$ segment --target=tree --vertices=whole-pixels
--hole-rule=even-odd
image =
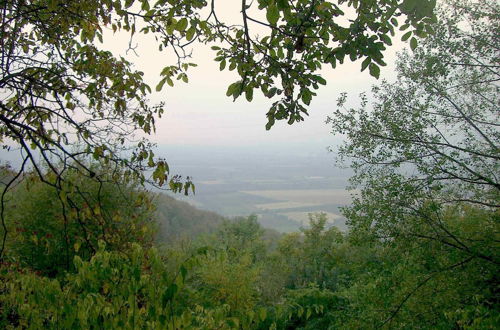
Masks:
[[[236,70],[241,79],[228,87],[227,95],[236,98],[244,93],[250,102],[256,88],[269,98],[282,94],[282,99],[274,102],[267,115],[269,129],[276,119],[288,119],[289,124],[302,120],[316,88],[327,82],[317,73],[325,63],[334,67],[348,56],[351,60],[364,59],[362,69],[369,67],[371,74],[378,77],[385,47],[391,44],[391,36],[401,17],[406,20],[401,29],[409,29],[406,35],[426,36],[432,19],[435,0],[392,0],[374,1],[262,0],[250,3],[241,1],[242,26],[219,21],[214,0],[152,1],[144,0],[91,0],[71,2],[56,0],[21,1],[7,0],[1,4],[0,67],[0,139],[4,148],[18,150],[22,158],[21,172],[30,165],[43,181],[61,191],[63,174],[69,168],[77,168],[85,175],[100,182],[102,176],[86,166],[85,159],[90,157],[124,170],[126,174],[146,181],[145,169],[152,169],[151,181],[175,191],[195,189],[188,177],[184,183],[179,176],[170,176],[167,161],[155,158],[151,143],[144,139],[134,142],[133,132],[154,133],[156,116],[162,116],[163,104],[152,105],[146,100],[152,89],[143,81],[143,74],[133,68],[132,64],[102,49],[104,29],[131,34],[153,34],[158,41],[158,47],[172,52],[177,56],[177,63],[158,69],[162,78],[156,88],[159,92],[165,84],[173,86],[174,79],[188,81],[187,70],[196,64],[189,62],[189,55],[195,42],[215,43],[216,57],[221,69]],[[265,37],[259,37],[250,30],[258,25],[267,28]],[[6,183],[4,196],[14,181]],[[44,166],[53,174],[50,181]],[[2,215],[4,238],[7,232]],[[260,16],[265,13],[266,20],[255,19]]]
[[[285,286],[290,289],[303,288],[307,287],[311,285],[315,285],[322,289],[328,289],[332,290],[336,289],[342,276],[341,272],[336,266],[338,249],[341,245],[343,237],[339,230],[333,226],[328,226],[326,214],[322,213],[316,214],[309,214],[309,228],[301,229],[302,233],[293,233],[286,235],[280,240],[276,255],[278,256],[276,263],[280,264],[279,271],[285,274],[286,280]]]
[[[406,235],[379,240],[370,239],[369,235],[360,236],[360,232],[355,232],[351,243],[346,246],[347,255],[337,260],[336,268],[349,269],[347,280],[336,293],[343,301],[342,308],[329,310],[331,326],[341,328],[452,328],[475,328],[482,329],[493,328],[499,321],[498,304],[496,297],[498,266],[479,258],[470,256],[460,250],[436,240],[420,239]],[[485,221],[490,223],[495,214],[469,206],[469,209],[450,210],[442,215],[448,229],[461,238],[471,238],[476,240],[474,248],[488,243],[491,247],[495,234],[490,226],[485,228]],[[435,235],[433,229],[420,219],[414,217],[412,230],[423,236]]]
[[[237,257],[242,253],[249,253],[254,261],[262,258],[266,251],[266,247],[262,238],[265,231],[264,230],[259,223],[256,215],[251,215],[247,217],[241,217],[224,221],[219,227],[218,231],[215,233],[216,237],[216,241],[220,242],[221,247]]]
[[[500,7],[496,1],[473,1],[449,0],[438,9],[439,22],[431,27],[435,32],[410,54],[406,51],[400,55],[397,67],[398,77],[395,83],[384,82],[372,90],[375,100],[370,108],[368,97],[363,93],[360,108],[343,109],[347,98],[344,93],[339,100],[340,109],[329,120],[334,132],[346,134],[347,141],[340,149],[341,157],[352,159],[355,174],[352,185],[360,187],[360,193],[345,211],[354,234],[362,240],[375,239],[387,245],[401,245],[411,241],[422,247],[437,243],[442,251],[455,250],[453,257],[441,259],[437,248],[430,249],[433,261],[419,270],[430,276],[421,276],[422,282],[415,284],[415,291],[406,290],[412,294],[400,300],[401,304],[407,303],[408,299],[435,278],[431,274],[444,272],[451,278],[450,272],[460,273],[469,263],[476,264],[479,270],[472,275],[483,288],[491,288],[499,283],[493,274],[500,263],[498,252],[498,212],[500,205],[500,183],[498,179],[500,168],[498,93],[500,74],[498,40]],[[386,321],[390,321],[394,315],[392,311]]]
[[[500,8],[494,1],[480,4],[468,1],[451,1],[439,11],[441,20],[434,28],[437,32],[427,39],[411,55],[406,52],[399,56],[397,83],[384,82],[373,90],[376,100],[370,110],[366,95],[361,96],[361,108],[344,111],[340,108],[329,120],[334,132],[347,134],[348,141],[340,149],[341,156],[353,158],[352,165],[356,172],[353,183],[363,185],[362,197],[370,198],[375,196],[392,207],[383,218],[397,219],[401,214],[409,212],[413,215],[420,209],[469,203],[495,211],[499,208],[500,186],[498,178],[500,154],[499,139],[498,89],[497,82],[500,78],[497,47],[495,41],[499,32],[498,15]],[[346,103],[346,97],[344,93],[338,101],[341,107]],[[382,230],[383,222],[377,219],[376,227]]]
[[[0,272],[2,293],[0,300],[0,325],[4,328],[30,327],[35,328],[69,328],[74,329],[99,327],[104,328],[132,328],[139,327],[168,328],[172,323],[172,328],[192,328],[194,310],[184,310],[176,314],[172,308],[178,290],[182,290],[184,279],[180,274],[173,278],[168,272],[160,255],[155,249],[143,250],[138,244],[133,244],[129,255],[116,251],[105,251],[105,245],[102,241],[97,252],[88,262],[75,257],[76,272],[59,279],[53,279],[37,276],[31,273],[22,273],[11,270]]]
[[[83,1],[68,3],[64,1],[6,1],[2,3],[1,58],[2,72],[0,86],[2,92],[0,120],[2,124],[0,137],[5,149],[10,149],[11,142],[22,151],[23,165],[30,163],[42,179],[45,165],[58,176],[71,167],[79,166],[87,176],[98,179],[99,175],[86,167],[81,158],[88,156],[125,168],[131,174],[144,180],[143,170],[154,167],[153,179],[161,185],[167,180],[168,168],[164,160],[156,160],[147,140],[139,140],[128,157],[119,153],[129,149],[134,138],[132,133],[139,131],[148,134],[154,133],[155,116],[162,116],[163,105],[149,105],[147,98],[152,89],[142,80],[143,73],[135,70],[132,64],[102,49],[103,29],[112,26],[113,30],[121,29],[134,34],[136,28],[131,22],[133,13],[126,12],[122,5],[130,6],[133,1]],[[197,4],[191,3],[187,6],[166,6],[164,15],[182,14],[187,16]],[[182,187],[175,176],[170,182],[170,189],[179,191]],[[141,12],[145,12],[149,6],[147,1],[143,1]],[[59,161],[66,166],[56,167]],[[57,182],[46,182],[58,186]]]
[[[7,225],[13,230],[5,252],[9,260],[13,260],[21,267],[52,276],[68,271],[74,270],[73,261],[75,255],[88,261],[98,248],[98,241],[105,242],[108,251],[129,251],[132,243],[139,244],[143,247],[151,247],[155,232],[153,196],[142,189],[138,181],[129,181],[121,177],[115,177],[115,182],[101,185],[73,170],[68,170],[64,175],[65,184],[70,184],[78,189],[78,193],[61,195],[58,191],[40,181],[36,174],[32,173],[27,174],[24,180],[18,183],[6,204],[5,214],[8,220]],[[68,200],[69,195],[72,201],[70,212],[65,211],[66,203],[61,203],[61,198]],[[88,166],[97,172],[106,173],[105,169],[101,169],[96,166]]]
[[[442,13],[442,21],[434,27],[437,32],[412,54],[404,53],[399,56],[397,83],[392,84],[385,82],[372,90],[376,100],[372,111],[368,110],[366,96],[362,97],[362,109],[352,109],[345,113],[339,110],[329,121],[335,132],[346,133],[350,142],[341,149],[342,154],[356,158],[353,165],[356,169],[368,168],[362,172],[367,175],[371,169],[390,168],[402,168],[405,174],[415,171],[413,175],[406,175],[429,189],[444,190],[441,195],[446,202],[465,201],[498,208],[498,193],[500,186],[497,175],[500,155],[497,102],[498,96],[497,82],[500,74],[498,67],[498,50],[496,43],[498,28],[498,6],[493,2],[481,9],[482,4],[471,4],[469,8],[461,1],[450,1],[450,6]],[[346,100],[345,94],[338,100],[341,108]],[[464,28],[458,24],[468,24]]]

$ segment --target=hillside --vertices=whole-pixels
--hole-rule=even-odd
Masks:
[[[203,233],[211,232],[221,224],[224,219],[224,217],[214,212],[201,210],[193,206],[186,202],[181,201],[164,194],[160,193],[155,196],[154,203],[156,207],[156,220],[160,227],[157,237],[158,241],[172,241],[181,238],[193,238]]]

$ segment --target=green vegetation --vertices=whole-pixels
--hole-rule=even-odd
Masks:
[[[0,138],[18,142],[25,153],[20,171],[6,166],[0,168],[2,237],[0,268],[0,327],[8,329],[324,329],[496,329],[500,323],[499,284],[500,157],[498,100],[500,5],[495,1],[448,0],[437,9],[437,22],[432,18],[433,1],[349,1],[347,5],[357,9],[357,18],[345,30],[330,19],[342,14],[339,8],[325,1],[257,1],[265,12],[271,36],[251,40],[248,29],[250,4],[242,1],[243,27],[227,27],[211,13],[213,21],[200,19],[198,11],[207,3],[195,1],[139,1],[141,9],[131,13],[135,1],[105,1],[63,2],[55,1],[18,2],[3,3],[2,53],[12,65],[0,80],[2,91],[29,86],[23,94],[12,93],[0,102]],[[365,95],[361,96],[361,107],[345,110],[346,94],[339,99],[339,109],[329,120],[334,132],[348,136],[339,154],[353,162],[355,196],[351,205],[342,209],[350,230],[343,232],[329,225],[326,214],[309,214],[309,227],[283,235],[261,229],[256,216],[225,219],[145,190],[142,161],[149,159],[154,179],[163,184],[168,169],[165,161],[156,161],[145,143],[128,161],[91,139],[103,137],[91,128],[113,133],[103,126],[71,121],[64,109],[88,109],[87,116],[108,110],[101,119],[131,120],[146,132],[154,120],[143,98],[147,88],[125,63],[92,47],[93,40],[101,38],[101,25],[136,32],[135,18],[145,21],[140,33],[156,33],[164,44],[182,50],[183,39],[209,42],[225,39],[229,48],[217,48],[220,66],[236,69],[243,80],[230,86],[227,95],[252,97],[253,89],[260,88],[265,95],[282,92],[286,98],[273,104],[268,119],[301,120],[302,103],[309,104],[313,87],[323,80],[314,73],[321,64],[364,57],[363,67],[377,77],[382,59],[379,39],[390,45],[389,35],[403,13],[408,17],[403,39],[409,39],[413,51],[399,56],[397,83],[385,82],[374,88],[374,102],[370,109]],[[57,129],[56,116],[85,143],[84,153],[68,153],[65,134]],[[162,74],[167,85],[175,74],[185,81],[184,72],[169,66]],[[30,145],[43,157],[53,154],[41,164],[36,164]],[[124,98],[140,103],[138,113],[126,106]],[[333,37],[341,46],[331,50],[323,40]],[[195,188],[172,180],[171,190]],[[283,91],[271,86],[280,75]],[[425,38],[418,46],[414,35]]]
[[[30,172],[17,182],[15,190],[11,193],[2,210],[8,220],[7,225],[13,231],[5,248],[11,258],[22,267],[28,266],[32,270],[46,275],[53,276],[62,271],[71,271],[74,267],[73,262],[75,255],[88,260],[96,252],[100,241],[106,243],[108,250],[121,250],[130,248],[131,244],[138,243],[144,246],[152,246],[156,224],[153,220],[153,207],[151,198],[147,192],[140,189],[138,183],[128,181],[114,173],[113,182],[99,184],[85,176],[81,176],[77,170],[70,170],[65,173],[64,181],[74,193],[65,194],[42,182],[36,174]],[[5,168],[4,177],[8,175],[9,169]],[[69,203],[71,208],[68,212],[65,208]],[[90,167],[98,170],[94,165]]]
[[[173,241],[183,239],[192,239],[202,234],[205,234],[214,231],[223,222],[224,218],[218,214],[213,212],[200,210],[192,206],[186,202],[179,201],[171,197],[164,194],[156,194],[153,199],[153,203],[155,207],[155,219],[159,226],[159,231],[156,239],[161,242]]]

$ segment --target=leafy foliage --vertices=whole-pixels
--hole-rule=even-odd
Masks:
[[[151,246],[155,230],[153,219],[153,205],[147,192],[140,189],[137,182],[131,182],[114,174],[113,181],[100,184],[80,174],[75,170],[69,170],[64,175],[65,184],[71,185],[73,192],[59,191],[41,182],[36,174],[28,174],[17,185],[15,190],[9,195],[10,199],[6,204],[5,214],[9,228],[13,228],[13,234],[6,247],[6,258],[12,260],[29,269],[53,276],[62,270],[71,270],[74,256],[78,255],[85,260],[90,258],[97,249],[98,240],[105,242],[110,250],[125,250],[134,242],[146,247]],[[94,165],[93,169],[98,170]]]
[[[260,90],[264,96],[271,99],[276,95],[282,96],[280,100],[273,102],[267,114],[268,122],[265,128],[270,129],[277,120],[287,120],[289,124],[303,120],[308,113],[307,108],[320,85],[326,85],[326,80],[317,73],[325,64],[334,68],[348,58],[352,61],[363,59],[362,70],[369,68],[370,74],[378,78],[380,73],[380,66],[384,66],[383,53],[387,46],[392,44],[391,40],[399,23],[397,18],[404,15],[406,18],[400,30],[409,30],[406,35],[424,37],[430,32],[428,25],[434,20],[433,9],[436,2],[432,0],[420,1],[409,0],[401,1],[321,1],[298,0],[291,1],[260,0],[255,3],[242,0],[242,10],[243,26],[229,26],[220,22],[213,8],[211,14],[215,18],[218,31],[224,31],[213,36],[225,42],[228,46],[213,46],[222,71],[226,68],[237,71],[241,79],[229,86],[226,95],[235,99],[244,94],[248,101],[253,100],[254,90]],[[266,34],[256,37],[251,35],[251,25],[267,28]],[[259,20],[258,10],[265,10],[267,20]],[[412,44],[418,41],[412,38]]]
[[[450,1],[449,5],[440,9],[440,23],[435,24],[436,33],[424,40],[421,46],[411,55],[406,52],[399,56],[397,83],[384,82],[372,90],[376,100],[369,110],[366,96],[361,96],[361,108],[344,111],[339,109],[329,120],[334,132],[347,134],[349,142],[340,149],[342,155],[353,159],[353,167],[357,170],[359,181],[385,176],[388,182],[380,185],[404,184],[406,193],[402,200],[407,200],[413,193],[430,195],[444,203],[465,201],[498,208],[498,192],[500,188],[496,174],[499,170],[498,89],[498,49],[494,46],[498,31],[498,6],[494,1],[487,4]],[[340,109],[345,105],[347,98],[344,93],[338,101]]]
[[[342,235],[336,227],[331,226],[327,229],[327,218],[325,214],[311,214],[309,217],[310,228],[301,230],[303,235],[296,233],[288,234],[281,239],[278,246],[277,253],[279,260],[274,261],[282,264],[280,271],[287,277],[286,286],[289,288],[304,288],[312,283],[322,288],[334,289],[337,285],[339,280],[339,275],[336,268],[333,272],[336,249],[340,247],[343,240]]]
[[[364,57],[363,69],[369,64],[371,74],[378,77],[386,44],[390,44],[400,15],[406,18],[402,30],[410,29],[407,35],[425,36],[432,21],[435,1],[340,1],[336,2],[303,0],[288,1],[262,0],[255,3],[242,2],[241,11],[243,25],[233,25],[219,20],[214,1],[187,0],[179,2],[163,0],[153,3],[147,0],[93,0],[76,3],[56,0],[33,1],[4,1],[2,6],[1,59],[2,74],[0,82],[2,93],[0,120],[2,124],[0,138],[14,141],[24,152],[25,160],[31,162],[41,177],[42,172],[34,158],[33,149],[40,153],[54,174],[60,174],[50,157],[65,161],[69,159],[80,164],[87,175],[93,178],[96,174],[82,165],[78,156],[83,154],[117,164],[144,181],[143,167],[154,168],[153,179],[161,185],[167,182],[168,167],[164,160],[156,160],[147,140],[139,142],[131,157],[123,157],[120,152],[127,147],[131,133],[137,130],[149,134],[154,132],[155,117],[163,114],[163,105],[150,105],[146,99],[151,89],[143,80],[143,73],[133,69],[132,64],[102,49],[104,29],[128,33],[132,39],[135,34],[154,34],[160,50],[171,50],[178,58],[177,64],[164,67],[160,72],[161,79],[155,90],[160,91],[165,84],[173,87],[175,79],[188,82],[187,70],[196,64],[188,62],[190,45],[195,41],[221,44],[213,47],[221,69],[236,70],[241,79],[228,87],[227,95],[236,98],[244,93],[248,101],[252,101],[254,89],[260,89],[265,96],[285,95],[281,101],[274,102],[267,116],[269,129],[276,119],[288,119],[289,124],[302,120],[316,88],[327,83],[317,72],[324,63],[334,67],[348,55],[352,61]],[[178,191],[192,187],[191,183],[180,184],[178,176],[168,180],[170,189]],[[268,32],[262,37],[252,36],[251,25],[265,26]],[[356,12],[349,24],[343,24],[349,10]],[[266,22],[250,16],[265,11]],[[210,4],[209,16],[202,19],[202,12]],[[70,147],[76,143],[81,144],[77,151]]]
[[[156,241],[173,243],[173,242],[185,239],[194,239],[201,235],[216,231],[219,225],[223,222],[224,218],[220,215],[213,212],[198,209],[186,202],[180,201],[165,194],[157,194],[152,199],[155,209],[154,218],[159,227]]]
[[[417,323],[440,329],[453,323],[460,327],[489,327],[498,320],[498,313],[492,312],[496,305],[497,276],[499,262],[498,249],[499,168],[498,93],[498,49],[496,45],[499,7],[497,2],[448,1],[438,9],[439,23],[434,25],[436,33],[425,39],[412,55],[407,52],[399,56],[397,83],[385,82],[374,88],[375,102],[369,110],[366,94],[361,96],[361,108],[337,111],[330,120],[334,132],[346,134],[349,140],[340,148],[341,157],[350,158],[356,174],[351,183],[361,189],[352,205],[343,211],[350,222],[352,239],[361,244],[365,241],[374,242],[387,254],[382,268],[367,272],[365,279],[346,291],[359,305],[354,308],[370,324],[392,327],[406,327]],[[339,100],[340,108],[347,102],[345,93]]]
[[[0,120],[2,124],[0,132],[1,141],[12,140],[23,152],[23,159],[31,164],[39,175],[47,180],[40,165],[36,160],[36,153],[40,153],[42,161],[49,168],[51,173],[58,177],[66,170],[53,165],[59,161],[65,163],[69,160],[79,165],[84,175],[97,178],[99,173],[95,173],[82,162],[82,155],[87,155],[107,163],[114,163],[142,180],[144,166],[155,168],[153,178],[160,184],[166,181],[167,168],[164,161],[155,159],[149,143],[145,140],[139,141],[130,158],[119,154],[126,149],[134,131],[141,131],[147,134],[154,133],[155,116],[162,116],[163,105],[149,105],[146,99],[152,88],[143,82],[143,73],[133,69],[132,64],[101,49],[97,42],[103,42],[103,28],[110,25],[130,31],[131,26],[121,1],[99,1],[69,2],[56,0],[31,2],[21,1],[6,1],[2,3],[1,61],[2,73],[0,86],[2,93]],[[170,181],[170,189],[179,190],[178,179]],[[58,186],[58,181],[48,180],[50,184]],[[125,5],[131,6],[128,0]]]
[[[29,274],[18,276],[8,270],[3,272],[2,276],[6,281],[1,282],[10,284],[2,287],[4,294],[1,299],[2,313],[0,324],[36,328],[47,326],[80,329],[99,327],[109,328],[160,327],[172,329],[189,326],[192,318],[189,313],[177,314],[171,309],[177,290],[183,286],[182,274],[175,278],[168,275],[161,259],[155,250],[144,251],[137,245],[133,246],[128,256],[118,252],[106,252],[102,243],[99,251],[88,263],[75,256],[76,274],[69,275],[62,282],[58,280],[42,278]]]

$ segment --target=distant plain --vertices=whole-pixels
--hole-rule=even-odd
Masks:
[[[311,146],[288,153],[282,150],[278,153],[271,150],[237,150],[229,148],[210,153],[206,150],[193,147],[168,151],[174,160],[171,164],[174,172],[192,176],[196,187],[196,195],[186,196],[175,195],[174,197],[186,201],[199,208],[214,211],[222,215],[232,217],[256,214],[262,226],[285,232],[295,231],[308,226],[308,214],[322,212],[327,214],[330,224],[338,227],[342,230],[346,230],[345,221],[339,208],[350,203],[350,193],[345,189],[350,172],[334,166],[334,155],[317,146]]]

